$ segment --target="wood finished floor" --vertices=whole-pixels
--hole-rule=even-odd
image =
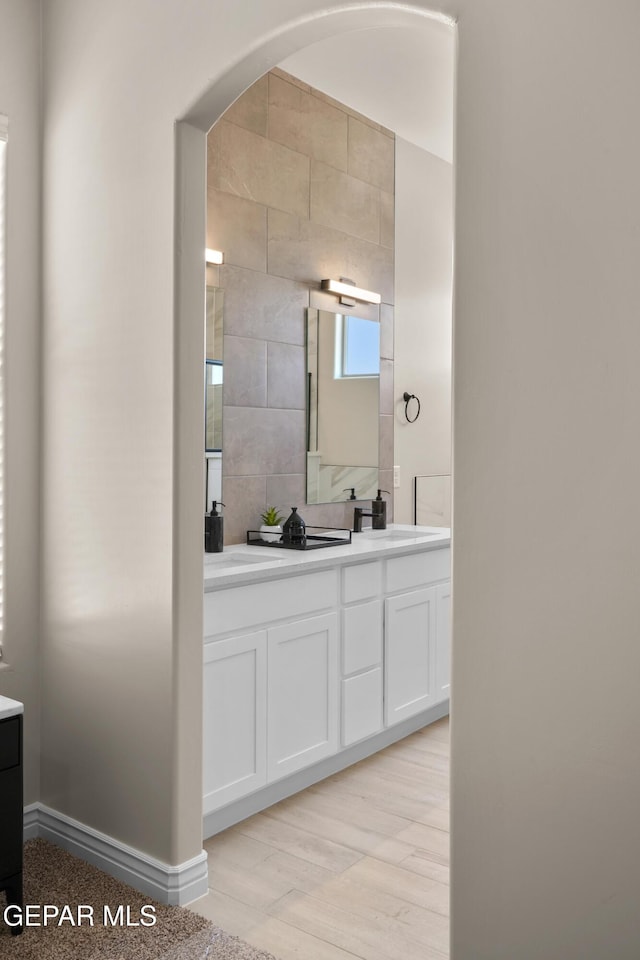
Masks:
[[[229,932],[284,960],[445,960],[449,955],[449,728],[447,717],[361,762],[204,842],[209,855],[209,895],[190,906]]]

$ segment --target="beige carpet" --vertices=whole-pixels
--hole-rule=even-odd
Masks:
[[[21,935],[13,937],[1,918],[5,905],[4,895],[0,894],[0,958],[8,960],[274,960],[271,954],[260,951],[228,934],[188,909],[162,905],[44,840],[39,839],[26,842],[24,860],[24,904],[54,905],[61,910],[67,904],[77,924],[65,922],[58,926],[58,918],[49,921],[48,925],[26,927]],[[127,906],[131,923],[156,915],[154,926],[126,926]],[[93,926],[88,923],[89,910],[84,911],[84,921],[78,926],[78,904],[92,908]],[[104,924],[106,904],[117,925]],[[141,914],[141,907],[153,904],[156,914],[149,910]],[[121,904],[124,908],[121,925],[117,910]]]

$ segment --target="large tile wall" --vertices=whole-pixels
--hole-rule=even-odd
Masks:
[[[247,529],[257,527],[266,504],[278,506],[284,514],[295,504],[309,524],[352,525],[353,503],[306,506],[305,315],[309,306],[337,311],[337,299],[318,290],[321,278],[350,276],[359,286],[381,292],[383,305],[358,311],[364,316],[381,317],[380,486],[392,491],[393,440],[394,173],[394,134],[278,69],[262,77],[239,98],[211,130],[208,139],[208,193],[207,246],[224,250],[225,263],[207,278],[224,289],[223,499],[225,503],[225,542],[243,542]]]

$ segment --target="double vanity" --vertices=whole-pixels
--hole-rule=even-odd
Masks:
[[[205,838],[372,753],[449,712],[450,581],[450,540],[449,529],[393,525],[352,535],[353,543],[310,551],[243,545],[229,547],[222,553],[204,555],[204,834]]]

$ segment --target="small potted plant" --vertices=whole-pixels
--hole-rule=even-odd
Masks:
[[[271,506],[266,509],[261,515],[262,524],[260,528],[261,537],[265,541],[279,541],[282,534],[282,522],[284,518],[275,507]]]

